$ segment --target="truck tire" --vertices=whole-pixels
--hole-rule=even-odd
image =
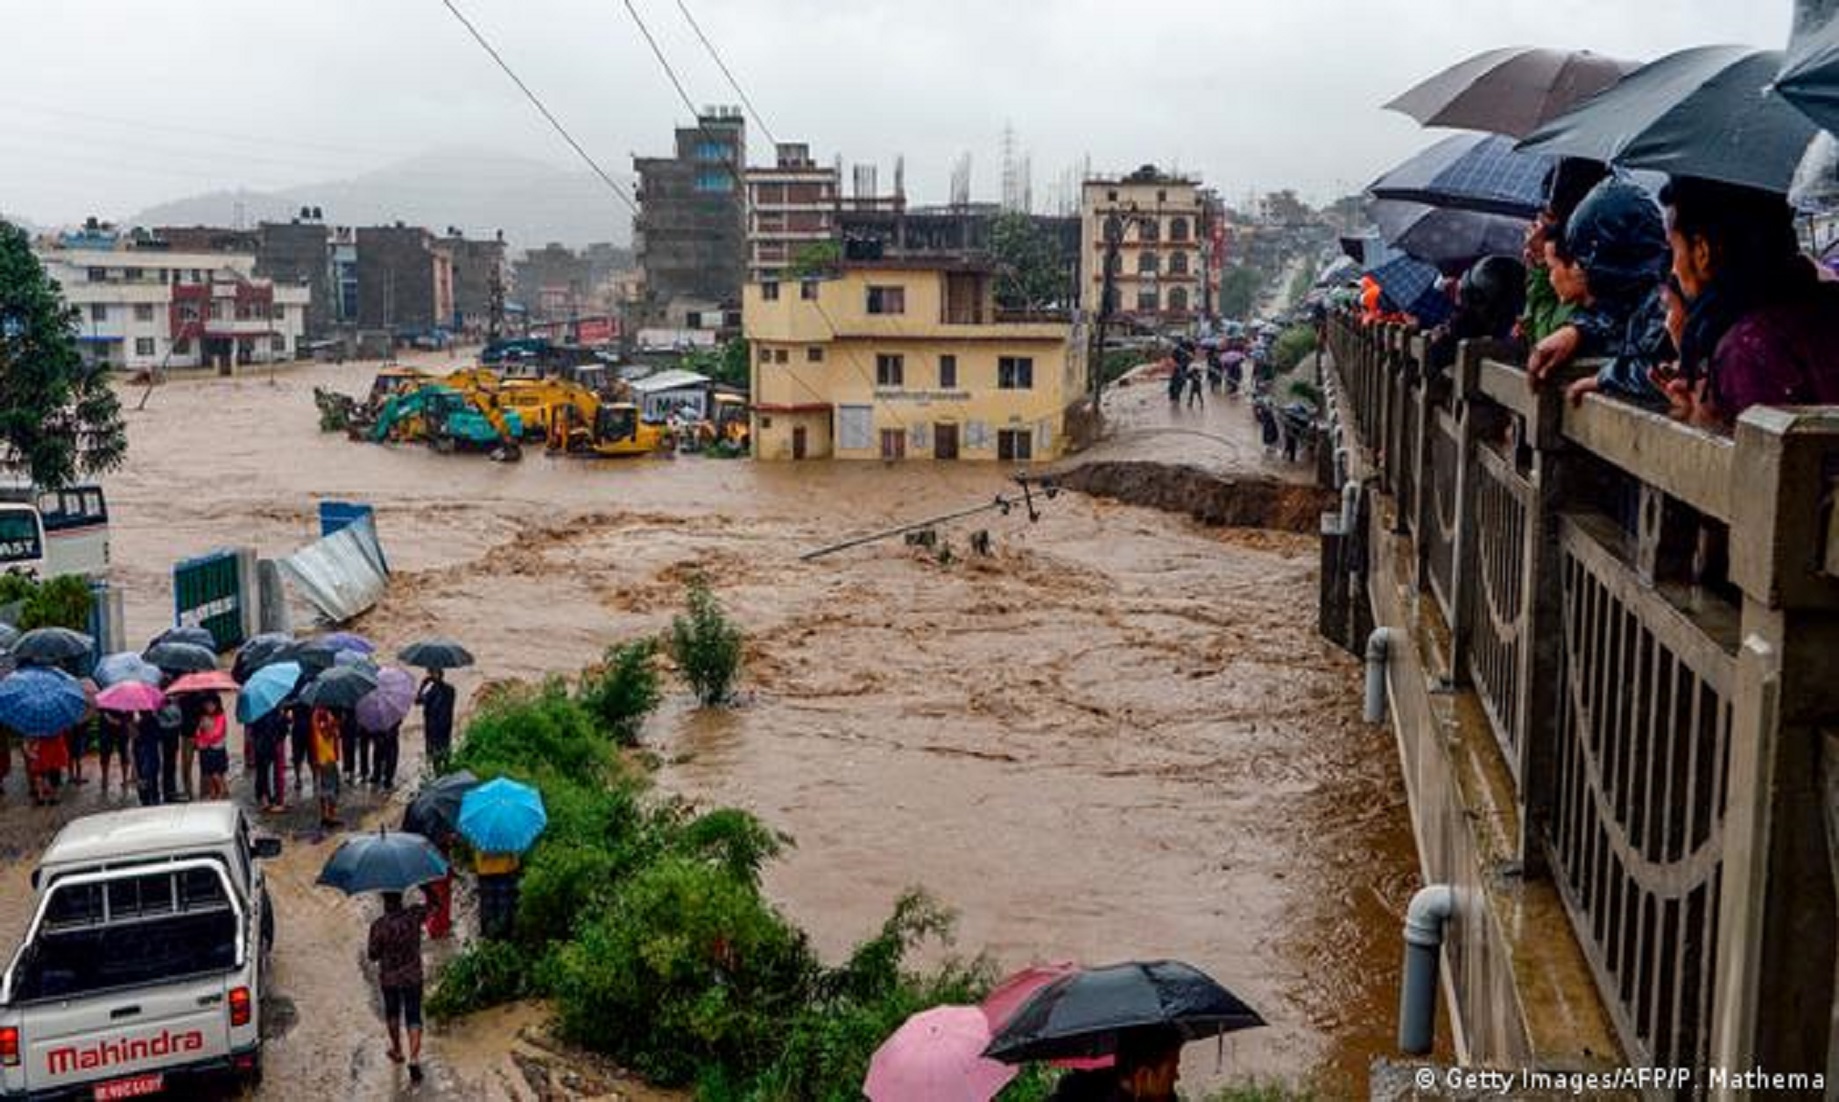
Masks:
[[[261,892],[262,910],[260,922],[260,931],[261,949],[264,954],[272,952],[276,937],[276,923],[274,907],[265,884]]]

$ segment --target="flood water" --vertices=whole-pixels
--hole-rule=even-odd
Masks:
[[[1357,666],[1313,635],[1316,544],[1306,535],[1201,529],[1184,519],[1066,493],[1042,505],[1040,519],[992,513],[944,530],[958,556],[949,564],[894,540],[803,563],[800,553],[858,532],[979,503],[1014,488],[993,465],[771,465],[696,459],[585,462],[528,453],[520,465],[361,444],[317,432],[312,385],[365,390],[370,369],[347,365],[167,384],[138,412],[128,390],[130,466],[108,480],[116,582],[127,587],[130,636],[139,641],[171,621],[170,563],[218,546],[249,545],[277,557],[314,538],[318,499],[370,501],[394,575],[386,601],[353,626],[390,649],[431,632],[465,639],[481,663],[458,678],[462,699],[486,681],[577,670],[612,644],[666,626],[692,573],[704,573],[749,638],[741,707],[708,715],[675,696],[645,731],[663,762],[659,783],[700,803],[744,806],[797,843],[766,877],[767,890],[833,960],[877,927],[903,889],[921,885],[960,914],[956,952],[989,952],[1003,964],[1177,957],[1206,969],[1260,1010],[1273,1026],[1189,1050],[1183,1082],[1191,1089],[1245,1076],[1313,1083],[1326,1097],[1364,1095],[1367,1060],[1387,1049],[1395,1011],[1400,918],[1416,872],[1391,736],[1359,724]],[[269,1050],[266,1098],[383,1097],[396,1088],[360,955],[369,905],[311,887],[330,846],[299,812],[279,824],[289,850],[270,870],[281,915],[277,979],[293,1020]],[[511,1016],[429,1038],[430,1094],[462,1097],[532,1096],[506,1055],[523,1020]],[[93,784],[57,812],[22,808],[17,779],[0,810],[7,846],[0,931],[10,946],[25,918],[24,869],[60,817],[98,806]],[[1246,471],[1264,467],[1244,408],[1217,406],[1182,423],[1219,439],[1146,432],[1158,455]],[[1143,392],[1119,395],[1120,409],[1145,424],[1168,413]],[[968,532],[988,529],[995,554],[970,556]]]

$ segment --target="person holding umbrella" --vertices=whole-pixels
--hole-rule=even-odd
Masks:
[[[508,937],[513,929],[518,900],[521,857],[535,842],[547,825],[546,807],[537,789],[502,776],[465,792],[460,803],[458,829],[475,851],[475,871],[478,877],[481,936],[491,939]]]
[[[141,806],[155,806],[163,803],[162,775],[165,756],[164,733],[156,711],[133,712],[134,730],[132,741],[133,768],[138,798]]]
[[[444,769],[451,751],[452,732],[456,695],[454,688],[445,681],[443,668],[437,666],[430,669],[417,693],[416,702],[423,708],[425,754],[432,767],[438,772]]]
[[[1119,1032],[1115,1063],[1110,1067],[1069,1072],[1059,1080],[1049,1102],[1171,1102],[1178,1097],[1175,1089],[1180,1077],[1180,1058],[1184,1040],[1180,1031],[1171,1027],[1147,1027]]]

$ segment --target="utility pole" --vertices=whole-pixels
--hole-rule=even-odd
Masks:
[[[492,264],[488,293],[489,297],[488,316],[488,341],[496,341],[501,337],[504,317],[504,293],[502,256]]]
[[[1106,216],[1103,226],[1104,242],[1100,301],[1098,310],[1092,370],[1092,392],[1094,411],[1102,419],[1102,398],[1106,366],[1105,359],[1109,325],[1115,302],[1115,277],[1123,228],[1123,220],[1114,212]]]

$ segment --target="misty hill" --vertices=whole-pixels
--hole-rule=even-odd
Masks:
[[[319,206],[328,224],[369,225],[402,222],[423,225],[439,233],[451,224],[478,238],[502,229],[514,248],[539,247],[554,240],[575,247],[598,241],[628,242],[631,218],[621,202],[591,173],[566,171],[543,161],[480,151],[448,150],[418,155],[350,178],[272,192],[217,191],[169,202],[138,212],[126,220],[129,225],[232,225],[240,212],[246,226],[261,220],[286,221],[303,206]]]

